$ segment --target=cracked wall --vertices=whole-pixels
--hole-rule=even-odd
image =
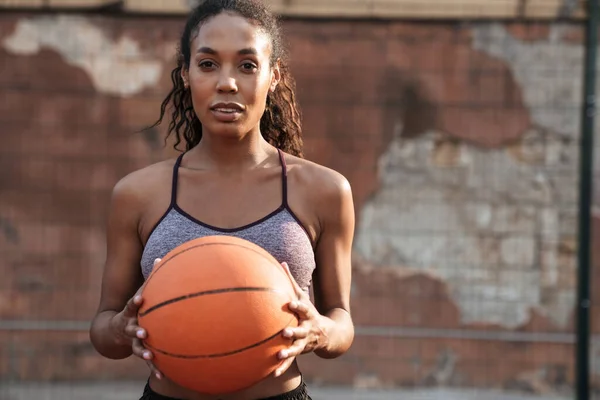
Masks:
[[[464,99],[473,107],[477,101],[485,113],[497,113],[496,131],[490,130],[486,124],[464,115],[461,123],[477,133],[475,137],[466,137],[452,121],[447,122],[447,129],[428,129],[413,137],[403,136],[402,119],[398,119],[399,131],[379,161],[378,177],[381,187],[363,208],[356,243],[357,252],[371,263],[388,266],[395,265],[433,272],[450,285],[453,299],[460,307],[462,324],[485,323],[508,328],[523,326],[530,320],[532,310],[545,316],[562,329],[568,329],[575,299],[576,235],[579,107],[581,88],[581,76],[574,67],[582,65],[582,46],[561,41],[560,27],[552,28],[548,39],[524,42],[514,37],[502,25],[477,25],[472,30],[472,49],[506,63],[508,73],[499,74],[491,68],[474,69],[474,65],[461,66],[477,74],[513,80],[512,86],[519,88],[516,100],[502,94],[516,89],[498,88],[499,92],[483,94],[477,98]],[[509,116],[520,110],[529,113],[529,126],[516,129],[502,122],[507,109]],[[509,138],[503,144],[498,138]]]
[[[61,55],[67,64],[80,68],[88,74],[96,90],[101,93],[128,96],[138,93],[146,88],[155,86],[162,74],[163,65],[161,61],[143,55],[137,42],[129,37],[122,36],[116,40],[107,37],[104,31],[84,17],[58,15],[24,19],[19,20],[13,34],[4,39],[2,45],[5,50],[15,55],[30,56],[37,54],[43,49],[49,49]]]

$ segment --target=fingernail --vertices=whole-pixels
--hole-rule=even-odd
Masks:
[[[155,375],[157,378],[158,379],[162,379],[162,378],[161,374],[157,372]]]
[[[289,329],[284,329],[283,333],[284,337],[291,337],[293,334],[293,332]]]
[[[279,377],[281,374],[280,370],[277,370],[275,373],[275,377]]]
[[[292,308],[296,308],[298,307],[298,303],[295,301],[294,301],[290,303],[290,307]]]
[[[288,355],[287,351],[283,350],[280,353],[280,357],[282,358],[286,358]]]
[[[134,302],[135,302],[137,303],[141,301],[141,296],[137,295],[136,297],[135,295]]]
[[[141,339],[144,338],[144,332],[141,328],[140,330],[137,330],[136,335],[137,337]]]
[[[146,359],[150,359],[150,353],[148,352],[144,352],[143,355],[144,358]]]

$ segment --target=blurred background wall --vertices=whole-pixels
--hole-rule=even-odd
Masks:
[[[513,389],[542,394],[570,392],[574,378],[574,306],[576,290],[578,151],[584,46],[581,4],[577,1],[541,0],[383,0],[271,1],[274,9],[282,14],[303,116],[307,158],[336,169],[348,177],[354,189],[357,216],[352,300],[357,336],[351,351],[340,359],[324,361],[310,356],[301,358],[307,380],[315,384],[366,387],[456,386]],[[86,332],[97,305],[105,251],[105,221],[110,192],[116,181],[131,171],[176,154],[170,144],[164,145],[164,128],[139,132],[157,119],[160,103],[170,88],[170,72],[188,4],[183,1],[4,0],[0,2],[0,278],[0,382],[144,379],[147,367],[133,360],[108,361],[95,354]],[[594,257],[593,332],[599,334],[600,258]],[[600,390],[600,346],[593,340],[593,385]],[[592,223],[600,228],[600,215]]]

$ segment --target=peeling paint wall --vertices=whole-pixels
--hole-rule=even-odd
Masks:
[[[472,49],[503,61],[509,68],[520,89],[525,108],[531,117],[530,127],[507,144],[484,148],[462,140],[451,132],[452,123],[447,132],[429,131],[415,138],[396,137],[381,158],[379,164],[380,189],[363,209],[356,245],[357,252],[371,263],[388,266],[395,265],[434,272],[450,285],[453,298],[460,307],[462,323],[487,323],[512,329],[527,324],[534,309],[560,327],[568,328],[575,298],[578,147],[577,142],[580,118],[581,71],[583,50],[580,44],[562,42],[560,26],[552,27],[548,39],[526,42],[515,38],[501,25],[476,25],[472,30]],[[478,134],[493,143],[492,131],[481,130]],[[504,104],[483,104],[485,111]],[[497,128],[505,132],[510,128],[500,123]],[[477,73],[484,74],[494,71],[482,69]]]
[[[106,35],[100,27],[96,26],[84,17],[68,16],[27,18],[19,20],[14,32],[2,41],[3,48],[16,55],[31,55],[39,53],[41,49],[50,49],[60,54],[67,64],[81,68],[89,75],[97,91],[101,93],[128,96],[138,93],[146,88],[155,86],[162,74],[163,65],[161,61],[143,55],[136,41],[124,35],[115,41]]]
[[[547,169],[556,167],[550,159],[552,148],[539,156],[543,159],[532,164],[517,159],[513,154],[536,152],[535,143],[553,142],[552,136],[533,131],[509,149],[482,149],[472,145],[450,140],[443,134],[430,132],[416,139],[396,138],[380,160],[381,188],[363,209],[356,242],[357,252],[371,263],[386,266],[395,265],[433,272],[450,285],[453,298],[460,307],[462,323],[487,323],[515,329],[529,321],[531,309],[536,308],[562,328],[567,326],[574,301],[574,233],[567,224],[573,225],[573,203],[566,207],[558,203]],[[567,152],[559,140],[554,151]]]
[[[566,18],[581,18],[585,16],[585,6],[578,0],[496,0],[491,4],[486,0],[431,0],[421,3],[416,3],[412,0],[354,0],[350,2],[343,0],[332,0],[316,3],[310,0],[264,0],[275,12],[288,16],[350,18],[356,17],[413,18],[450,19],[463,18],[467,19],[480,18],[535,18],[547,20],[559,17]],[[103,7],[133,12],[175,14],[182,14],[188,12],[190,7],[197,4],[198,0],[120,0],[117,5],[113,0],[0,0],[0,8],[9,8],[20,7],[30,9],[42,8],[47,9],[98,9]]]
[[[310,382],[364,386],[429,386],[438,385],[556,390],[568,389],[573,380],[572,344],[566,340],[553,342],[539,337],[572,332],[575,276],[579,110],[582,54],[580,26],[550,25],[319,21],[291,19],[284,21],[303,115],[307,158],[336,169],[349,178],[354,191],[357,214],[352,301],[353,316],[360,332],[349,354],[337,360],[301,359],[305,376]],[[133,170],[174,154],[162,145],[164,128],[138,133],[157,118],[160,104],[170,87],[170,75],[182,21],[175,18],[13,14],[0,17],[0,84],[4,96],[0,112],[4,140],[0,153],[0,254],[6,262],[0,266],[6,290],[0,290],[0,320],[29,319],[87,323],[96,306],[105,248],[104,229],[109,196],[116,180]],[[146,367],[129,360],[118,362],[102,359],[92,350],[85,332],[51,334],[42,331],[17,334],[0,330],[0,379],[104,379],[146,377]],[[600,388],[600,376],[595,368],[595,385]],[[594,319],[594,332],[600,332],[600,322]],[[525,335],[507,340],[505,334]]]

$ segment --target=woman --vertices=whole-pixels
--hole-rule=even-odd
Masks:
[[[188,400],[221,399],[310,399],[295,357],[311,351],[323,358],[335,358],[347,351],[353,341],[354,331],[349,309],[351,274],[351,250],[354,231],[354,213],[351,189],[346,179],[336,172],[302,159],[301,132],[292,79],[286,66],[277,20],[256,0],[206,0],[191,13],[181,38],[178,65],[172,72],[173,89],[163,103],[157,124],[161,122],[169,105],[174,106],[168,133],[176,136],[176,146],[185,140],[186,150],[176,159],[157,163],[126,176],[114,187],[108,224],[108,249],[99,308],[89,333],[95,348],[106,358],[123,359],[133,354],[147,362],[152,372],[141,399],[183,399]],[[152,353],[143,347],[141,341],[148,333],[137,325],[136,313],[143,300],[138,292],[155,261],[180,244],[199,237],[218,234],[238,236],[260,245],[276,257],[294,277],[299,299],[288,306],[299,316],[298,328],[283,330],[282,335],[292,339],[291,347],[280,352],[281,365],[272,375],[250,388],[223,396],[215,396],[192,392],[169,381],[152,365]],[[314,306],[308,295],[310,284],[314,290]]]

